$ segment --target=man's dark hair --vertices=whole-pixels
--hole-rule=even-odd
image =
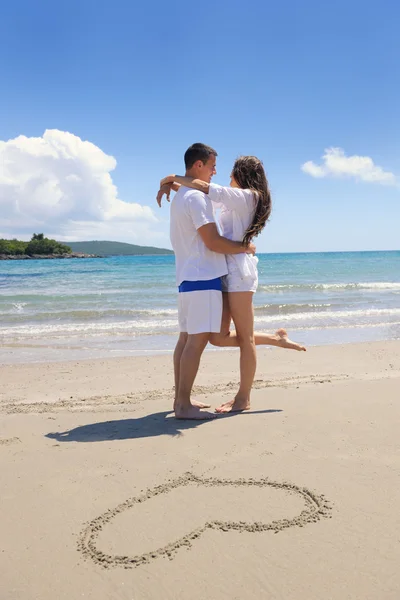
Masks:
[[[206,164],[209,159],[211,155],[217,156],[217,152],[211,147],[201,143],[195,143],[188,148],[185,153],[184,158],[186,170],[192,168],[195,162],[199,160]]]

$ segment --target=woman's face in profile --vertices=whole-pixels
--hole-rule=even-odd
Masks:
[[[230,187],[237,188],[239,187],[232,173],[231,172],[230,179]]]

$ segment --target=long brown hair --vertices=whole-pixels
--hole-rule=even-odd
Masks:
[[[250,189],[253,193],[257,203],[254,217],[252,222],[244,234],[243,241],[246,244],[250,243],[253,238],[259,235],[265,226],[271,214],[272,204],[271,196],[267,179],[262,162],[257,157],[251,156],[241,156],[235,162],[232,171],[232,175],[240,188],[245,189]]]

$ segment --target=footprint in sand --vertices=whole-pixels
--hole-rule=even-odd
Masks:
[[[146,491],[107,511],[89,523],[79,537],[78,548],[84,555],[103,567],[122,566],[126,568],[142,565],[161,557],[173,558],[180,549],[189,548],[208,530],[247,532],[278,532],[290,527],[303,526],[330,516],[330,504],[323,496],[290,483],[273,482],[268,479],[244,479],[232,480],[200,477],[190,473]]]
[[[0,438],[0,445],[9,445],[20,442],[21,440],[17,437],[13,437],[11,438]]]

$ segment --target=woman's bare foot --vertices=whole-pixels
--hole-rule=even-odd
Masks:
[[[221,414],[235,412],[241,412],[245,410],[250,410],[250,400],[244,400],[234,399],[227,402],[216,408],[214,412]]]
[[[178,419],[203,420],[207,420],[216,418],[216,415],[207,411],[203,411],[199,408],[195,406],[191,405],[189,407],[185,406],[176,405],[175,410],[175,417]]]
[[[278,329],[275,333],[276,338],[278,342],[278,346],[283,348],[296,350],[299,351],[306,351],[306,347],[300,344],[289,339],[286,329]]]

